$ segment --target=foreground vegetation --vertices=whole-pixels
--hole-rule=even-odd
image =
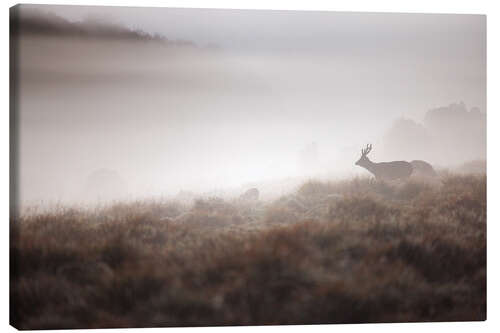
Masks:
[[[340,323],[479,320],[486,319],[486,175],[444,175],[436,184],[413,180],[405,183],[389,184],[365,178],[326,183],[312,181],[303,185],[294,193],[272,202],[229,201],[213,198],[198,200],[192,205],[169,202],[120,203],[93,210],[60,209],[49,213],[27,215],[11,221],[10,267],[11,285],[11,323],[21,329],[226,325]]]

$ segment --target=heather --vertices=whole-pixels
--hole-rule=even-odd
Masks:
[[[390,183],[362,177],[328,182],[312,180],[276,200],[268,201],[214,198],[200,198],[191,203],[161,200],[114,203],[96,208],[63,207],[34,214],[24,214],[10,221],[11,324],[22,329],[232,325],[302,324],[428,321],[466,321],[486,319],[486,175],[441,173],[438,180],[413,179]]]

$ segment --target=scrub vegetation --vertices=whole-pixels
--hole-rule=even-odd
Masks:
[[[255,200],[204,198],[190,204],[171,201],[118,202],[94,209],[61,207],[49,212],[26,214],[11,220],[10,266],[11,292],[10,323],[21,329],[236,325],[299,324],[434,321],[466,321],[486,319],[486,175],[441,173],[438,181],[412,180],[388,183],[368,178],[356,178],[331,182],[309,181],[290,194],[269,202]]]

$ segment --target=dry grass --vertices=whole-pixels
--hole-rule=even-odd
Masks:
[[[486,176],[464,175],[446,175],[440,182],[432,184],[414,180],[406,183],[390,184],[362,178],[329,183],[311,182],[305,184],[296,192],[273,202],[228,202],[216,198],[196,202],[192,208],[173,202],[139,202],[131,204],[116,204],[94,210],[60,209],[54,212],[27,216],[11,221],[10,267],[11,285],[11,323],[18,328],[29,329],[226,325],[287,324],[481,320],[486,319]]]

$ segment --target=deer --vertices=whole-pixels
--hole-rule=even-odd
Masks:
[[[411,163],[404,161],[396,161],[376,163],[369,160],[367,156],[372,149],[372,145],[368,144],[365,149],[361,149],[361,158],[354,164],[362,167],[366,169],[374,175],[377,180],[394,180],[405,179],[409,178],[414,170],[414,168]]]

